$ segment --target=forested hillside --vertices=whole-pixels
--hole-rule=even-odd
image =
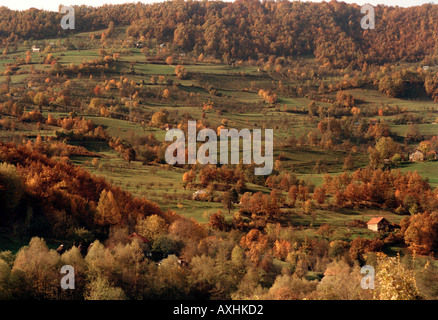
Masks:
[[[362,68],[364,64],[384,63],[399,61],[418,61],[435,59],[438,52],[437,36],[438,28],[438,6],[429,4],[417,7],[405,8],[381,6],[376,6],[376,30],[363,30],[360,25],[362,16],[359,6],[335,1],[319,3],[307,3],[283,1],[274,2],[268,1],[240,0],[233,2],[220,2],[176,1],[153,4],[141,4],[109,5],[97,8],[84,6],[75,7],[76,23],[75,32],[91,31],[105,28],[112,22],[116,26],[126,26],[126,36],[140,37],[169,44],[176,50],[214,56],[229,61],[233,59],[258,59],[266,54],[289,59],[299,55],[314,55],[320,63],[333,68]],[[4,45],[13,43],[19,39],[39,39],[60,36],[72,30],[63,31],[59,24],[63,14],[36,10],[36,9],[19,12],[1,7],[0,38]]]
[[[177,0],[158,3],[75,7],[75,30],[62,30],[60,23],[63,14],[32,9],[19,12],[0,7],[0,299],[289,299],[438,299],[438,4],[407,8],[375,6],[375,30],[362,30],[360,22],[363,16],[360,6],[335,1],[318,3],[305,2],[240,0],[234,2]],[[198,161],[173,164],[166,155],[172,143],[166,136],[174,129],[189,136],[189,124],[196,128],[190,134],[208,131],[212,137],[234,129],[256,141],[255,132],[273,132],[273,148],[270,174],[256,175],[256,154],[240,157],[249,146],[245,140],[234,164],[200,162],[200,156],[222,157],[222,140],[216,148],[207,149],[199,137],[196,145]],[[76,290],[60,288],[60,268],[65,265],[75,266]],[[361,287],[362,266],[375,267],[376,290]],[[187,161],[190,147],[184,146],[181,153]]]

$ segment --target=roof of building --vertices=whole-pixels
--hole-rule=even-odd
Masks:
[[[130,236],[130,238],[136,238],[140,240],[145,243],[149,243],[150,241],[146,238],[134,232],[134,234],[133,232]]]
[[[384,220],[388,221],[383,217],[376,217],[372,218],[369,222],[366,223],[369,224],[377,224],[383,220]]]

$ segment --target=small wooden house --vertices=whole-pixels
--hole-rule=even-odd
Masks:
[[[149,251],[150,251],[150,240],[149,240],[135,232],[130,235],[129,234],[129,239],[138,241],[140,244],[140,246],[144,252]]]
[[[195,192],[194,192],[192,196],[192,199],[195,200],[202,200],[207,194],[207,192],[203,190],[199,190]]]
[[[390,223],[390,222],[383,217],[374,217],[376,218],[372,218],[367,224],[368,229],[372,230],[376,232],[389,229]]]
[[[409,161],[412,162],[421,162],[425,160],[425,155],[421,150],[417,149],[415,149],[415,151],[409,155]]]

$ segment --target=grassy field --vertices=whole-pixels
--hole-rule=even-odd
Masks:
[[[429,183],[433,189],[438,187],[438,161],[429,161],[427,162],[411,163],[402,165],[399,169],[403,172],[412,171],[416,171],[422,176],[428,179]]]
[[[432,124],[417,124],[416,126],[418,129],[421,135],[431,136],[434,135],[438,135],[438,124],[434,123]],[[409,125],[391,125],[391,131],[398,135],[402,137],[406,137],[406,133],[409,129]]]
[[[279,80],[255,66],[242,65],[232,66],[224,64],[194,61],[182,56],[174,56],[175,64],[149,63],[140,49],[126,47],[123,43],[126,31],[119,28],[115,43],[107,52],[122,52],[113,70],[122,76],[152,89],[165,90],[166,84],[150,85],[150,77],[155,76],[164,76],[166,80],[172,80],[176,83],[175,90],[196,96],[198,104],[183,104],[178,107],[179,114],[188,113],[195,119],[201,119],[202,110],[200,102],[206,102],[213,98],[220,103],[232,102],[246,107],[243,111],[235,112],[230,108],[220,113],[214,110],[205,113],[206,119],[212,126],[218,126],[225,117],[232,128],[274,128],[274,142],[278,144],[292,135],[296,137],[305,136],[316,127],[318,120],[313,120],[305,113],[291,113],[294,108],[300,110],[307,107],[312,100],[305,97],[291,97],[279,94],[278,108],[267,108],[258,93],[258,88],[274,88],[278,86]],[[89,150],[101,154],[98,165],[93,165],[89,157],[74,157],[71,161],[104,178],[139,197],[145,197],[156,202],[165,210],[173,210],[187,217],[192,217],[201,222],[207,222],[209,214],[223,208],[222,203],[192,201],[189,196],[196,190],[185,190],[182,186],[183,169],[173,168],[157,165],[145,165],[138,161],[128,163],[105,143],[83,143]],[[319,147],[300,146],[296,147],[277,147],[274,152],[275,157],[282,156],[282,170],[293,170],[298,178],[311,182],[316,186],[321,185],[325,174],[337,175],[343,172],[343,162],[348,152],[324,149]],[[317,236],[315,229],[325,222],[337,228],[333,237],[341,239],[357,236],[370,237],[374,234],[365,229],[348,231],[345,224],[352,219],[367,220],[376,215],[383,215],[391,221],[398,223],[401,217],[388,212],[368,210],[351,210],[335,212],[319,210],[316,219],[295,213],[286,215],[285,222],[298,226],[313,226],[300,232],[301,236]],[[437,106],[434,102],[430,101],[391,98],[376,90],[354,89],[346,91],[361,101],[360,108],[371,108],[383,106],[397,106],[431,120],[437,115],[428,111]],[[85,114],[95,125],[104,128],[110,136],[128,139],[153,133],[159,141],[164,140],[165,131],[126,120]],[[82,50],[56,50],[53,54],[63,66],[78,64],[99,58],[100,41],[90,41],[90,33],[81,33],[70,37],[72,41],[80,40],[87,44]],[[438,173],[436,162],[404,164],[401,171],[415,170],[428,179],[432,187],[438,187]],[[37,134],[52,136],[57,128],[45,125],[39,132],[33,124],[18,126],[13,134],[33,139]],[[168,100],[154,101],[146,99],[139,104],[138,109],[152,113],[163,109],[172,110],[179,101]],[[0,73],[6,69],[6,65],[14,62],[17,57],[23,57],[32,45],[28,44],[5,56],[0,62]],[[21,74],[12,76],[12,84],[26,84],[30,75],[30,65],[20,65]],[[31,66],[38,71],[47,71],[52,67],[40,63],[45,53],[33,53]],[[355,168],[365,167],[368,162],[368,154],[358,152],[352,154]],[[425,135],[438,134],[438,124],[418,124],[419,131]],[[190,76],[185,81],[175,77],[175,66],[182,62]],[[408,125],[391,125],[391,130],[400,137],[406,136]],[[44,109],[43,115],[51,114],[56,118],[68,116],[68,112]],[[318,159],[326,166],[325,172],[315,172],[314,167]],[[250,191],[270,192],[267,188],[248,184]],[[159,54],[157,47],[151,46],[148,52],[149,58]],[[7,139],[13,133],[2,130],[0,134],[0,139]],[[222,96],[217,98],[208,91],[213,86]],[[304,64],[314,64],[314,56],[302,60]],[[320,106],[329,107],[331,103],[317,102]],[[127,74],[133,64],[136,74]],[[47,39],[47,43],[52,42],[57,43],[57,39]],[[333,76],[329,81],[342,80]],[[95,80],[87,79],[91,87]],[[393,119],[384,115],[383,120]]]

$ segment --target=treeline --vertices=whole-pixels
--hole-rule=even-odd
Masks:
[[[5,7],[0,7],[0,16],[2,17],[0,23],[0,37],[3,43],[7,44],[19,39],[41,39],[54,37],[68,35],[70,30],[65,31],[61,28],[60,21],[65,14],[41,10],[33,8],[25,11],[19,11],[11,10]],[[103,29],[108,27],[111,21],[119,25],[126,25],[130,23],[137,6],[130,4],[124,5],[107,5],[97,8],[84,5],[80,6],[74,6],[75,10],[75,32],[93,31]]]
[[[97,8],[84,6],[76,7],[76,32],[92,31],[107,28],[113,30],[115,26],[128,26],[127,35],[134,38],[168,43],[175,50],[192,52],[196,55],[211,56],[230,62],[234,59],[249,60],[266,59],[270,56],[286,58],[277,62],[280,64],[297,55],[313,54],[323,66],[337,68],[361,68],[365,65],[398,61],[402,59],[409,62],[425,60],[426,63],[433,63],[437,58],[436,33],[438,29],[438,6],[430,4],[408,8],[376,6],[376,30],[363,30],[359,24],[363,16],[358,5],[334,1],[319,3],[281,1],[277,2],[250,0],[241,0],[233,2],[207,1],[173,1],[146,5],[142,4],[108,5]],[[19,39],[44,38],[59,36],[67,33],[60,28],[61,13],[33,10],[18,12],[1,7],[0,36],[5,46]]]
[[[437,190],[432,190],[427,180],[423,178],[416,172],[412,172],[402,173],[397,170],[387,170],[366,168],[357,170],[351,174],[345,173],[338,176],[333,176],[325,175],[322,187],[327,193],[334,196],[334,204],[338,207],[355,206],[369,208],[385,208],[394,210],[400,214],[415,214],[426,211],[434,211],[438,206]]]

